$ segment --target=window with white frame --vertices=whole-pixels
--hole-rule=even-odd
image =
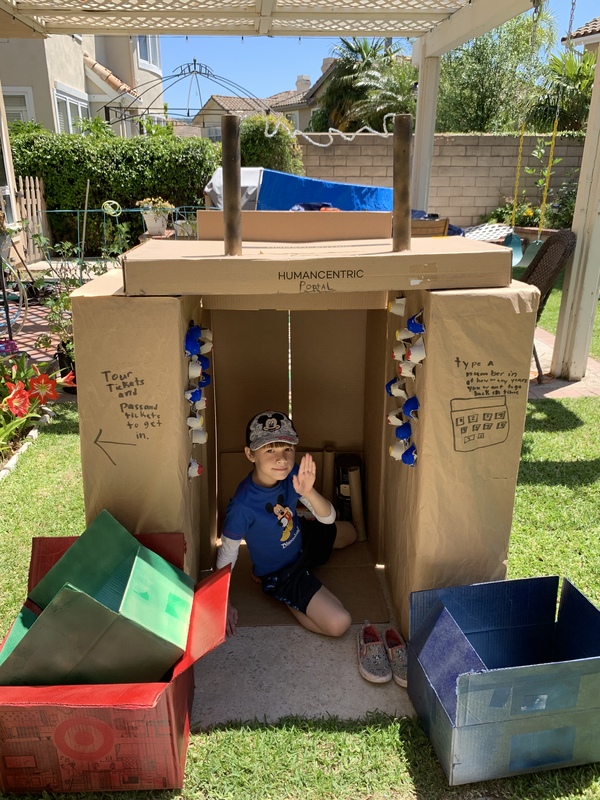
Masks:
[[[2,87],[2,91],[6,114],[7,123],[17,121],[26,122],[35,119],[33,103],[33,95],[31,87]]]
[[[137,40],[139,64],[141,68],[161,71],[161,66],[159,36],[138,35]]]
[[[89,106],[87,101],[68,94],[65,91],[55,91],[56,115],[58,132],[63,133],[74,133],[78,132],[76,124],[79,119],[88,119],[90,116]]]
[[[208,137],[211,141],[216,142],[221,142],[222,138],[222,132],[220,126],[208,126],[207,129]]]

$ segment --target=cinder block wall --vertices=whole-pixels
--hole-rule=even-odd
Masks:
[[[519,137],[499,135],[437,134],[435,138],[428,212],[450,217],[452,223],[463,227],[479,224],[481,215],[488,213],[513,195],[518,157]],[[392,187],[392,136],[383,137],[372,134],[359,134],[351,141],[344,140],[339,134],[333,135],[332,145],[322,147],[330,138],[328,134],[310,134],[311,142],[299,136],[307,177],[350,183]],[[554,157],[563,159],[552,170],[551,186],[555,191],[580,166],[583,149],[583,141],[560,137],[556,141]],[[519,190],[525,189],[529,199],[537,203],[539,195],[534,183],[539,177],[540,162],[531,155],[538,142],[538,136],[525,136]],[[524,167],[534,167],[537,171],[535,175],[527,175]],[[544,161],[546,166],[549,150],[547,146]]]

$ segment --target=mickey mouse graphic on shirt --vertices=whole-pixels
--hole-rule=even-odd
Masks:
[[[274,506],[270,503],[268,503],[264,506],[266,511],[275,515],[279,523],[283,529],[282,535],[280,541],[284,542],[288,540],[293,528],[293,515],[291,510],[287,507],[283,506],[284,497],[282,493],[278,497],[278,503]]]

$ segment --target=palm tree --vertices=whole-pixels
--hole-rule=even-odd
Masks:
[[[373,39],[359,38],[346,39],[342,38],[339,44],[335,46],[332,52],[336,60],[333,72],[326,89],[320,100],[318,114],[313,116],[312,130],[326,130],[330,127],[343,131],[355,131],[364,123],[353,113],[356,105],[367,99],[367,87],[359,84],[360,79],[370,70],[376,66],[380,68],[393,62],[397,48],[386,48],[386,40],[382,38]]]
[[[367,96],[364,100],[357,102],[351,114],[356,120],[378,131],[382,130],[385,116],[389,114],[409,113],[414,115],[416,106],[416,92],[418,83],[418,71],[407,58],[396,58],[390,63],[378,61],[357,80],[357,87],[366,89]],[[391,124],[386,123],[387,130],[391,130]]]
[[[528,124],[538,132],[548,132],[553,128],[558,107],[558,130],[563,131],[569,130],[576,131],[586,127],[597,59],[596,54],[590,51],[581,52],[569,48],[561,54],[551,56],[548,66],[548,74],[543,82],[540,93],[529,108],[526,118]]]

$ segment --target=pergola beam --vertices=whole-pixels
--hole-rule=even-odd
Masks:
[[[478,37],[484,34],[533,7],[533,0],[503,0],[499,2],[490,2],[490,0],[472,0],[470,4],[463,7],[439,24],[431,31],[416,42],[413,49],[418,58],[440,57],[445,53],[455,49],[471,39]]]
[[[10,0],[0,0],[0,22],[4,21],[7,16],[10,21],[15,23],[15,28],[29,30],[38,34],[45,35],[45,25],[39,20],[29,15],[25,15],[15,2],[10,2]],[[27,38],[27,35],[23,36],[22,30],[17,30],[11,31],[9,27],[2,25],[2,35],[9,38],[11,33],[20,37]]]

